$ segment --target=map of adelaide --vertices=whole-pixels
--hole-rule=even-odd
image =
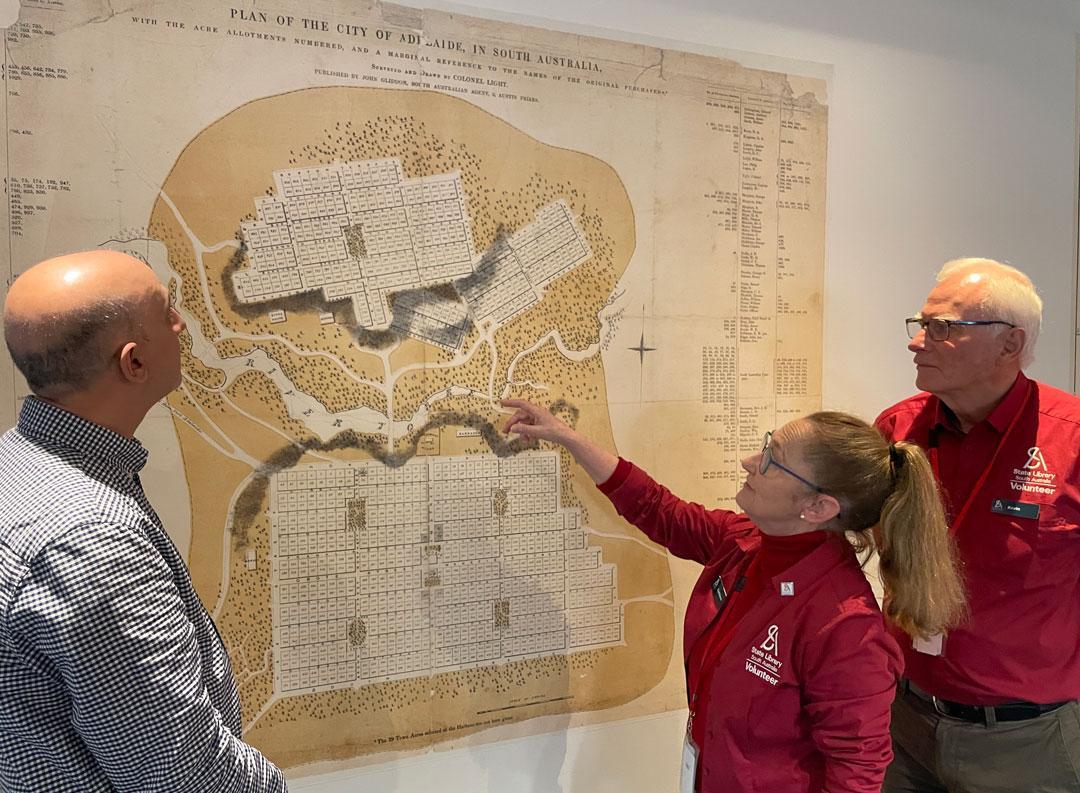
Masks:
[[[736,60],[404,6],[341,2],[229,4],[25,2],[19,23],[6,31],[6,276],[61,251],[98,246],[128,251],[155,269],[184,319],[182,385],[153,411],[139,434],[153,454],[145,482],[232,657],[243,704],[245,737],[283,767],[365,759],[653,713],[682,705],[681,610],[696,573],[627,525],[565,450],[505,435],[502,398],[531,399],[695,501],[728,508],[741,480],[739,463],[766,431],[819,405],[827,110],[822,79],[741,66]],[[5,413],[9,424],[26,389],[4,361]]]

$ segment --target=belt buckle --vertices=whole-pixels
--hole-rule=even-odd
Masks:
[[[948,718],[952,718],[951,716],[942,706],[939,699],[934,695],[930,695],[931,703],[935,712],[940,716],[944,716]]]

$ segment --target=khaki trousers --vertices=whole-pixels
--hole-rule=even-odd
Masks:
[[[887,772],[883,793],[1080,793],[1080,703],[1073,701],[1056,710],[1028,720],[998,723],[992,727],[940,716],[929,703],[910,693],[899,690],[893,706],[891,730],[895,757]]]

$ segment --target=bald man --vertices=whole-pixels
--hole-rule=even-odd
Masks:
[[[987,259],[963,259],[945,264],[921,311],[907,321],[920,393],[884,411],[877,424],[890,439],[913,441],[926,448],[944,495],[951,527],[966,572],[970,617],[943,637],[917,643],[895,631],[905,654],[905,676],[893,708],[892,732],[895,758],[886,775],[885,793],[1080,792],[1080,522],[1080,398],[1027,378],[1022,371],[1033,361],[1043,306],[1028,276],[1012,267]]]
[[[194,591],[187,569],[146,498],[138,476],[148,456],[133,434],[150,408],[180,384],[180,334],[185,328],[164,287],[143,262],[120,253],[99,251],[52,258],[29,269],[11,285],[4,308],[5,339],[12,357],[34,392],[23,404],[17,427],[0,437],[0,789],[6,793],[127,791],[144,793],[277,792],[287,789],[281,771],[241,740],[240,706],[229,658],[211,620]]]

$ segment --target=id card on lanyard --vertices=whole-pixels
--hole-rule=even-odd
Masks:
[[[680,773],[679,793],[695,793],[696,780],[699,756],[699,749],[694,743],[691,734],[691,722],[688,722],[684,743]]]
[[[717,610],[713,621],[698,638],[689,655],[693,657],[698,642],[705,641],[700,670],[697,677],[697,684],[692,691],[688,690],[689,713],[684,741],[680,770],[679,793],[695,793],[700,757],[700,748],[696,744],[693,737],[693,726],[699,695],[703,679],[708,677],[706,669],[717,662],[718,657],[708,639],[710,632],[719,629],[727,615],[730,597],[721,576],[719,574],[711,586]],[[744,589],[752,562],[739,573],[734,585],[733,595],[738,595]],[[691,681],[691,671],[687,667],[687,682],[689,687]]]

